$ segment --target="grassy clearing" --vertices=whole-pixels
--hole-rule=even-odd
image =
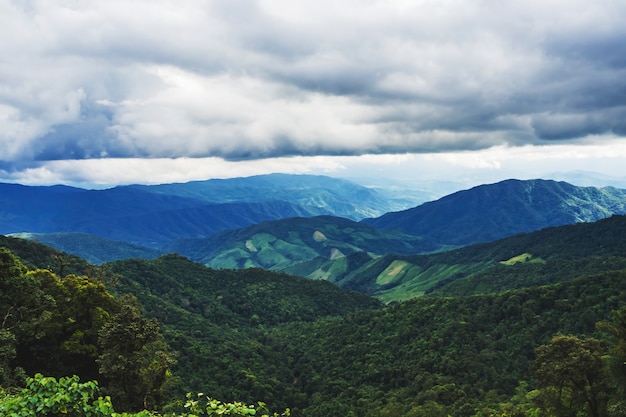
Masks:
[[[539,257],[535,257],[535,256],[529,253],[524,253],[519,255],[518,255],[509,259],[510,260],[502,261],[499,263],[508,266],[514,265],[518,263],[540,263],[545,264],[546,262],[545,260]]]

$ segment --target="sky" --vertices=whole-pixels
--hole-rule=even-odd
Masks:
[[[0,181],[34,185],[65,184],[97,189],[131,182],[147,184],[245,176],[275,172],[319,174],[355,179],[376,187],[395,182],[426,188],[448,183],[451,188],[512,178],[542,178],[571,179],[602,185],[626,183],[626,2],[619,0],[314,0],[0,0]]]

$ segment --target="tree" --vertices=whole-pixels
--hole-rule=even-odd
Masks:
[[[105,324],[102,328],[99,335],[99,345],[102,352],[98,359],[100,373],[104,379],[103,389],[113,398],[116,407],[128,411],[136,411],[144,408],[152,409],[160,402],[164,385],[167,379],[170,367],[175,363],[174,357],[167,344],[160,338],[158,322],[154,319],[146,319],[142,317],[136,300],[133,296],[126,295],[121,298],[122,305],[119,312],[112,317],[111,321]]]
[[[537,400],[539,406],[550,415],[561,417],[575,416],[581,413],[594,417],[601,417],[606,415],[606,409],[609,387],[609,382],[602,361],[602,357],[605,352],[605,348],[599,340],[591,338],[583,339],[569,335],[557,335],[546,345],[541,346],[536,349],[536,358],[532,369],[537,385],[540,390]]]
[[[626,305],[620,309],[612,312],[612,319],[599,322],[596,327],[609,335],[611,343],[609,354],[604,359],[611,376],[615,390],[615,397],[609,402],[609,410],[611,415],[618,416],[626,416]]]
[[[55,305],[55,300],[43,291],[38,277],[29,274],[27,268],[10,251],[0,247],[0,385],[6,385],[14,383],[21,373],[20,369],[15,367],[15,359],[18,354],[19,347],[27,344],[41,336],[46,323],[50,320],[51,312]]]

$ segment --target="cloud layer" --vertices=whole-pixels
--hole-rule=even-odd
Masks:
[[[104,158],[154,158],[215,157],[238,160],[293,156],[425,153],[596,140],[626,136],[626,3],[612,0],[529,1],[453,0],[321,0],[296,2],[284,0],[33,0],[0,2],[0,159],[7,170],[29,161]]]

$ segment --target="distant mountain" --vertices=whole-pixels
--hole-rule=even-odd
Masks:
[[[408,270],[409,264],[386,262],[398,255],[424,253],[456,248],[474,242],[497,240],[517,233],[537,230],[549,226],[596,220],[618,213],[626,213],[626,191],[609,188],[577,187],[566,183],[538,180],[527,181],[509,180],[500,183],[476,187],[406,211],[387,214],[377,219],[367,219],[358,223],[326,216],[306,219],[296,218],[267,222],[237,230],[226,231],[204,239],[177,241],[167,248],[215,268],[235,268],[260,267],[316,279],[327,279],[342,285],[353,285],[357,289],[369,293],[377,292],[380,286],[391,285],[403,276],[411,276],[417,272]],[[420,285],[413,285],[409,294],[429,289],[431,284],[438,282],[438,275]],[[370,288],[373,270],[378,284]],[[365,281],[365,288],[354,282],[360,279]],[[450,271],[440,271],[447,278]]]
[[[33,240],[69,254],[78,256],[95,265],[118,260],[133,258],[151,260],[163,255],[161,251],[127,243],[108,239],[97,236],[84,233],[51,233],[47,234],[27,233],[18,233],[11,236],[23,239]]]
[[[342,258],[353,252],[368,252],[374,256],[388,253],[409,254],[432,251],[441,248],[417,236],[397,231],[384,231],[368,225],[343,218],[328,216],[320,216],[311,218],[292,218],[265,222],[244,228],[220,232],[207,238],[178,240],[166,247],[166,251],[179,253],[213,268],[238,268],[259,267],[268,269],[279,270],[307,261],[325,262],[325,260]]]
[[[404,300],[430,293],[445,295],[465,295],[496,292],[566,281],[582,275],[626,268],[626,216],[617,215],[595,222],[553,227],[526,234],[520,234],[494,242],[477,244],[441,253],[408,256],[390,255],[374,258],[355,253],[342,260],[329,260],[323,265],[302,264],[285,270],[290,273],[315,276],[320,268],[341,272],[328,276],[328,280],[341,287],[369,294],[387,302]]]
[[[145,186],[137,185],[127,187],[159,195],[175,196],[212,203],[254,202],[285,201],[303,207],[313,207],[321,214],[327,214],[354,220],[360,220],[367,217],[379,216],[390,211],[408,207],[410,199],[390,198],[374,189],[368,188],[346,180],[324,176],[311,175],[269,174],[242,178],[216,179],[176,184],[169,184]]]
[[[379,215],[391,208],[400,206],[387,200],[373,190],[342,180],[319,176],[293,175],[268,175],[255,177],[153,186],[126,186],[103,190],[86,190],[64,186],[44,187],[31,187],[13,184],[0,184],[0,233],[5,234],[26,232],[34,233],[80,232],[157,249],[178,238],[205,237],[222,230],[244,227],[264,221],[292,217],[306,217],[328,214],[360,219],[367,215]]]
[[[487,242],[524,232],[528,232],[547,227],[583,222],[592,222],[612,215],[626,213],[626,190],[612,188],[578,187],[567,183],[548,180],[507,180],[495,184],[483,185],[466,190],[457,192],[437,200],[401,212],[391,212],[377,218],[362,221],[381,229],[395,229],[423,237],[438,243],[460,246],[480,242]]]

